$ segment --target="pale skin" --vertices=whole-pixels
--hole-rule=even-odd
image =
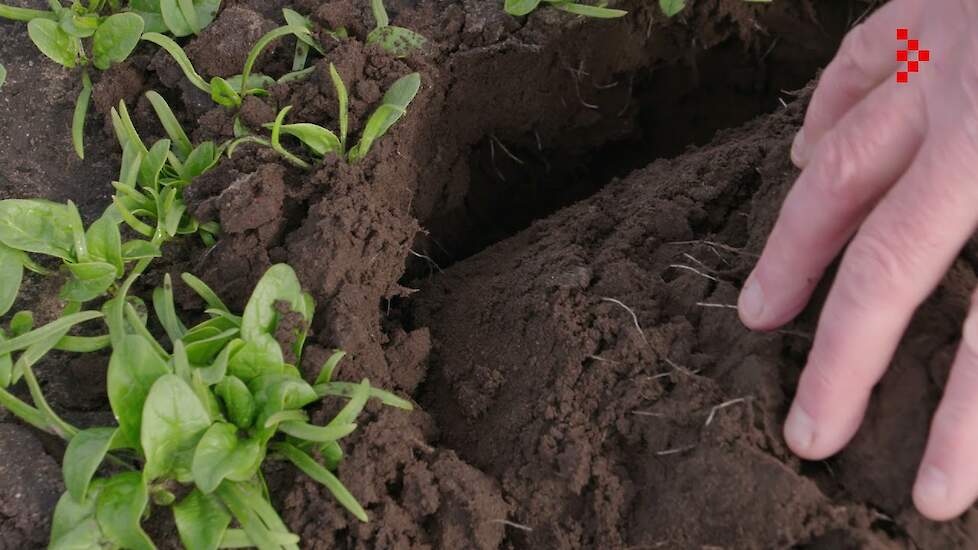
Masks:
[[[886,370],[915,309],[928,297],[978,226],[978,0],[892,0],[848,33],[837,55],[823,73],[792,149],[792,160],[803,171],[785,200],[758,264],[745,283],[738,304],[741,319],[751,329],[772,330],[788,322],[803,309],[829,264],[841,253],[842,260],[821,314],[814,341],[783,431],[789,447],[804,459],[821,460],[841,450],[860,427],[872,389]],[[974,294],[942,400],[932,420],[927,443],[913,489],[913,501],[922,515],[938,521],[958,517],[978,499],[978,294]],[[895,73],[906,65],[896,61],[896,28],[906,28],[932,56],[904,85],[896,82]]]

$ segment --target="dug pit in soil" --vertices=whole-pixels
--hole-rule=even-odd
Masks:
[[[967,256],[924,310],[854,445],[828,463],[801,464],[782,445],[779,425],[808,345],[814,310],[788,332],[754,336],[741,328],[729,307],[796,172],[787,163],[787,145],[803,105],[779,106],[827,61],[847,28],[872,1],[746,3],[741,0],[698,0],[674,20],[663,18],[656,2],[623,1],[630,16],[616,21],[585,20],[545,8],[524,19],[507,16],[497,1],[387,2],[393,22],[430,37],[429,50],[400,60],[362,42],[372,22],[368,1],[242,0],[226,3],[214,24],[186,46],[205,78],[236,73],[254,37],[280,23],[281,8],[290,4],[323,29],[346,26],[352,38],[330,44],[311,77],[248,100],[240,115],[256,127],[290,104],[290,118],[336,128],[336,101],[327,71],[333,61],[351,90],[351,132],[354,136],[389,84],[410,71],[422,73],[423,88],[405,116],[358,166],[329,160],[310,172],[294,169],[268,150],[247,147],[190,186],[186,198],[198,219],[219,221],[225,232],[213,249],[190,239],[173,244],[135,292],[143,296],[168,273],[194,272],[238,309],[268,265],[288,261],[319,304],[303,369],[315,373],[333,347],[348,351],[341,379],[364,379],[417,401],[414,414],[368,407],[357,433],[348,440],[338,476],[369,512],[370,524],[358,524],[321,486],[283,466],[268,471],[276,505],[305,548],[451,549],[564,548],[937,548],[972,547],[978,525],[973,514],[945,526],[925,522],[911,510],[908,486],[924,440],[929,407],[939,394],[975,265]],[[66,131],[76,78],[52,69],[31,46],[22,27],[0,24],[0,54],[11,73],[0,99],[0,146],[0,196],[74,198],[89,219],[106,206],[118,157],[106,111],[124,99],[145,140],[163,136],[142,93],[152,88],[165,96],[195,140],[230,138],[233,117],[187,83],[169,57],[147,46],[97,81],[85,162],[72,159]],[[0,415],[0,548],[37,548],[46,543],[51,511],[62,488],[58,466],[64,447]],[[111,421],[103,390],[105,358],[61,355],[37,367],[56,410],[81,427]],[[22,138],[29,126],[65,129],[64,144],[35,152]],[[258,69],[273,75],[289,70],[292,44],[285,40],[260,58]],[[29,285],[22,302],[44,321],[53,282]],[[203,305],[184,287],[176,289],[183,316],[199,315]],[[777,113],[710,140],[714,132],[774,109]],[[51,92],[38,102],[26,73]],[[172,526],[155,522],[154,534],[172,533]],[[318,422],[336,410],[328,407],[312,414]]]
[[[790,454],[781,437],[782,423],[814,329],[817,306],[783,332],[752,334],[740,325],[733,304],[797,171],[789,162],[790,142],[803,117],[803,100],[736,130],[721,132],[711,144],[672,160],[660,160],[430,279],[414,299],[415,325],[429,328],[434,349],[428,376],[418,398],[440,428],[439,445],[454,449],[462,459],[497,479],[516,525],[507,534],[512,545],[525,548],[974,548],[978,519],[973,510],[955,522],[939,525],[921,519],[910,501],[910,489],[970,293],[976,281],[974,254],[966,253],[917,316],[887,376],[881,382],[860,433],[845,451],[826,462],[805,464]]]

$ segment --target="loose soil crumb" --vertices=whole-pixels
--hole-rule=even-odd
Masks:
[[[206,78],[218,76],[227,78],[241,73],[244,64],[253,46],[262,35],[276,27],[276,24],[248,8],[233,6],[222,11],[219,17],[186,47],[187,54],[198,71]],[[275,47],[274,42],[262,55],[270,56]]]

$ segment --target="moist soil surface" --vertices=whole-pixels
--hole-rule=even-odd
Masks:
[[[426,50],[398,60],[363,40],[373,25],[368,2],[298,0],[290,6],[311,17],[328,52],[308,79],[271,88],[269,97],[249,97],[239,115],[254,128],[292,104],[291,120],[338,126],[328,64],[333,61],[350,90],[352,136],[394,79],[416,70],[422,74],[422,90],[401,122],[356,166],[329,159],[307,172],[294,167],[269,150],[247,146],[188,187],[187,200],[196,218],[220,223],[224,232],[213,248],[192,239],[172,243],[136,292],[146,294],[167,273],[194,272],[239,310],[265,268],[288,261],[319,304],[302,370],[315,373],[334,347],[350,353],[340,377],[384,387],[416,401],[414,413],[369,406],[337,474],[368,511],[370,523],[358,524],[315,482],[279,465],[268,470],[274,500],[305,548],[490,549],[529,548],[685,549],[726,548],[975,548],[978,514],[944,524],[929,523],[912,510],[910,487],[976,274],[978,245],[969,245],[942,286],[920,311],[852,446],[826,462],[804,463],[787,451],[779,431],[817,320],[817,303],[788,329],[767,335],[747,332],[731,307],[797,172],[788,161],[788,145],[802,118],[812,79],[847,31],[874,3],[696,0],[676,19],[663,18],[656,2],[622,1],[630,16],[614,21],[586,20],[546,7],[523,19],[507,16],[498,1],[388,1],[392,22],[430,37]],[[108,119],[109,108],[124,100],[147,141],[163,136],[142,93],[152,89],[164,94],[195,141],[230,139],[234,116],[188,84],[170,58],[148,47],[96,78],[94,101],[87,123],[85,161],[72,156],[68,128],[79,75],[58,69],[34,50],[21,24],[0,23],[0,59],[10,71],[0,104],[0,196],[74,200],[90,221],[108,204],[120,157]],[[0,549],[44,547],[54,504],[63,490],[59,465],[65,446],[0,412]],[[210,27],[185,45],[204,78],[237,74],[253,41],[281,22],[282,0],[231,0]],[[79,427],[112,422],[104,392],[106,355],[53,355],[38,371],[55,409]],[[19,304],[45,322],[57,309],[57,280],[39,279],[26,284]],[[261,72],[277,75],[290,70],[293,43],[285,39],[258,60]],[[163,548],[179,546],[161,511],[150,527]],[[176,296],[188,320],[204,307],[183,287]],[[352,37],[336,42],[324,31],[345,26]],[[312,412],[321,421],[338,407],[332,402]]]

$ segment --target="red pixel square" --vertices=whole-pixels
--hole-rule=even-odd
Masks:
[[[896,73],[896,78],[898,83],[907,83],[909,74],[906,72],[902,72],[902,71]]]
[[[908,62],[908,72],[914,73],[918,72],[919,68],[919,62],[917,61],[912,61]]]
[[[910,39],[912,40],[908,40],[908,50],[913,51],[917,51],[919,48],[919,40],[915,39]]]
[[[930,60],[930,51],[928,50],[920,50],[918,53],[918,60],[922,62],[926,62]]]
[[[898,28],[896,31],[898,41],[899,40],[907,40],[909,35],[909,32],[907,28]]]
[[[897,53],[897,61],[900,62],[904,62],[908,61],[908,51],[906,50],[899,50],[895,53]]]

